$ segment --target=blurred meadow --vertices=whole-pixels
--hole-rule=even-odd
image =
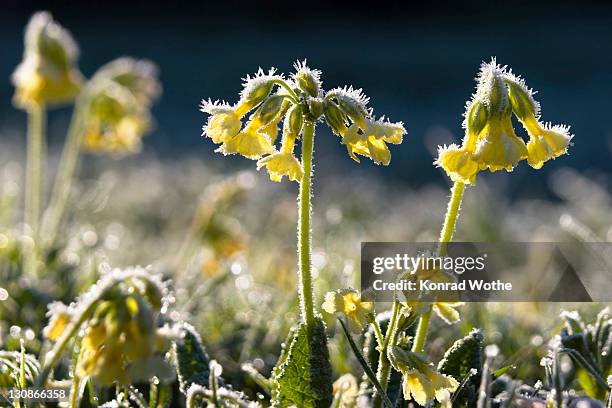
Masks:
[[[300,57],[324,72],[324,84],[351,84],[365,89],[376,107],[396,121],[402,120],[407,131],[403,144],[392,148],[392,165],[383,168],[365,160],[354,164],[328,128],[318,129],[314,177],[312,260],[317,308],[322,304],[325,292],[345,287],[359,287],[360,243],[366,241],[437,241],[447,204],[449,181],[433,163],[437,145],[460,141],[464,102],[472,92],[479,63],[493,55],[525,76],[538,93],[546,119],[571,124],[575,139],[569,155],[548,163],[541,172],[522,165],[512,173],[482,174],[476,187],[467,189],[454,239],[458,241],[515,242],[612,242],[612,127],[609,122],[612,56],[612,14],[608,5],[561,3],[553,9],[520,3],[515,9],[478,2],[466,9],[448,3],[445,12],[438,13],[429,7],[395,3],[370,10],[365,6],[313,4],[312,20],[272,2],[235,11],[232,5],[171,5],[134,2],[118,13],[119,2],[57,3],[9,1],[0,6],[0,313],[0,349],[20,351],[22,338],[29,354],[41,352],[48,302],[61,301],[68,304],[98,280],[102,271],[139,264],[163,275],[172,286],[170,319],[190,322],[201,336],[209,355],[223,365],[223,380],[253,399],[264,391],[244,363],[268,377],[278,358],[278,353],[291,327],[299,320],[296,265],[296,183],[272,183],[246,159],[215,155],[213,142],[200,136],[206,119],[197,107],[202,97],[232,98],[239,89],[238,78],[261,67],[277,66],[284,72]],[[45,256],[45,269],[36,277],[21,274],[26,115],[11,105],[14,89],[8,80],[23,52],[23,29],[31,13],[46,8],[77,38],[81,51],[79,66],[87,78],[106,61],[125,55],[149,59],[158,65],[164,93],[152,109],[154,125],[138,155],[118,156],[84,153],[57,240]],[[532,386],[546,375],[539,361],[548,354],[549,342],[563,327],[560,311],[578,309],[588,322],[607,304],[494,303],[463,305],[460,324],[449,325],[439,319],[432,321],[428,343],[429,358],[439,362],[448,347],[476,327],[483,329],[485,343],[500,347],[499,367],[511,365],[510,375]],[[334,316],[325,314],[334,379],[345,373],[360,373],[360,366]],[[71,110],[63,108],[49,111],[47,185],[44,195],[48,200]]]

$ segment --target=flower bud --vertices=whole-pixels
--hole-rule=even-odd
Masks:
[[[531,91],[522,83],[510,80],[506,80],[506,84],[508,88],[508,92],[511,105],[513,111],[518,118],[522,120],[527,120],[528,118],[537,117],[539,108],[537,102],[533,99]]]
[[[294,80],[298,88],[305,92],[312,97],[318,98],[321,87],[321,82],[320,78],[321,72],[318,70],[314,70],[310,68],[306,65],[306,61],[301,62],[299,61],[294,65],[296,72],[293,76],[293,80]]]
[[[468,106],[468,110],[466,114],[466,128],[467,132],[471,135],[478,135],[483,130],[487,123],[488,117],[488,113],[487,108],[483,102],[479,101],[474,101]]]
[[[293,135],[298,136],[301,132],[303,124],[303,116],[302,109],[300,105],[294,105],[286,115],[287,127],[288,131]]]
[[[311,117],[311,119],[315,120],[319,118],[323,113],[323,100],[319,98],[310,98],[312,99],[308,99],[307,103],[309,112]]]
[[[244,81],[244,87],[241,93],[241,101],[247,105],[251,109],[255,107],[265,100],[273,89],[274,81],[281,78],[275,75],[274,76],[275,69],[270,69],[268,74],[265,74],[261,68],[257,72],[254,77],[247,76]]]
[[[366,124],[367,112],[359,104],[351,103],[353,102],[348,100],[339,99],[338,104],[340,108],[346,115],[350,117],[352,121],[358,125],[362,129],[366,129]]]
[[[335,102],[326,99],[324,106],[324,112],[325,118],[327,123],[335,134],[340,135],[344,134],[347,130],[346,119],[346,114],[343,113]]]
[[[271,123],[277,116],[281,109],[284,97],[280,95],[273,95],[265,100],[257,110],[253,119],[257,120],[260,126],[264,127]]]

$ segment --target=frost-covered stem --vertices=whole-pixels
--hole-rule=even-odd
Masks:
[[[448,244],[451,240],[455,229],[465,187],[465,184],[460,182],[455,182],[451,190],[451,194],[442,230],[440,236],[440,245],[438,251],[440,256],[446,256]]]
[[[387,355],[387,349],[392,338],[394,337],[399,319],[400,303],[395,299],[392,310],[392,316],[387,328],[383,342],[380,346],[379,353],[379,358],[376,377],[382,388],[386,391],[391,371],[391,365]],[[373,398],[373,407],[378,408],[382,407],[383,400],[379,392],[375,391]]]
[[[451,196],[449,201],[445,218],[440,236],[438,251],[439,256],[446,255],[448,248],[448,244],[451,240],[454,233],[465,188],[465,184],[460,182],[455,182],[451,189]],[[425,341],[431,316],[431,306],[420,316],[414,343],[411,351],[418,352],[423,351]]]
[[[289,99],[295,104],[299,104],[299,101],[297,95],[293,89],[284,81],[279,79],[278,79],[271,81],[274,83],[280,86],[286,90],[288,94]]]
[[[27,273],[33,273],[35,268],[36,260],[36,246],[38,239],[40,214],[43,191],[43,172],[45,157],[45,134],[46,112],[44,105],[36,104],[28,108],[28,131],[25,186],[24,222],[27,230],[26,233],[32,237],[35,243],[33,247],[27,248],[25,252],[24,268]]]
[[[69,197],[75,171],[78,164],[79,155],[81,148],[83,134],[82,123],[82,119],[84,114],[83,103],[83,98],[79,98],[76,103],[59,164],[50,200],[49,206],[44,215],[42,226],[42,232],[41,236],[44,241],[43,244],[46,247],[53,244],[57,234],[59,226],[63,218],[65,210]]]
[[[302,318],[309,327],[314,323],[314,311],[311,254],[311,182],[313,170],[312,162],[314,138],[314,122],[308,120],[304,125],[302,145],[302,159],[303,175],[300,183],[299,200],[298,204],[299,208],[298,239],[299,269],[299,294]]]
[[[80,397],[81,378],[75,373],[73,377],[73,383],[71,387],[70,394],[70,398],[69,407],[72,408],[78,408],[79,406],[80,400],[79,395]]]
[[[431,316],[431,306],[420,316],[415,336],[415,342],[414,340],[412,351],[419,352],[423,351],[424,344],[426,339],[429,323]]]

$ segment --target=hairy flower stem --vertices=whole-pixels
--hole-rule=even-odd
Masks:
[[[24,213],[24,220],[26,231],[26,235],[30,235],[34,241],[34,245],[25,249],[24,268],[25,272],[29,274],[35,273],[37,245],[39,234],[39,223],[43,190],[43,172],[45,156],[45,135],[46,111],[44,105],[37,104],[32,106],[28,109],[28,130],[27,153],[25,198]]]
[[[64,215],[65,209],[67,204],[74,175],[78,162],[79,155],[81,148],[83,134],[82,130],[83,106],[83,98],[79,98],[76,102],[70,125],[60,160],[48,208],[45,212],[41,228],[42,232],[41,237],[43,240],[43,248],[52,245],[57,235],[58,229]]]
[[[387,349],[392,338],[395,337],[395,333],[399,319],[400,303],[396,300],[394,300],[391,319],[389,323],[385,334],[383,343],[379,345],[379,358],[376,377],[382,388],[386,391],[391,371],[391,364],[387,356]],[[374,408],[381,408],[383,402],[382,397],[379,392],[375,392],[372,403]]]
[[[447,254],[448,244],[451,240],[455,230],[461,204],[465,187],[465,183],[455,182],[451,189],[451,196],[449,201],[445,218],[440,237],[438,251],[438,256],[443,256]],[[431,315],[431,306],[420,316],[414,343],[411,351],[418,352],[422,352],[426,338]]]
[[[314,324],[314,315],[313,290],[311,256],[311,182],[313,170],[312,162],[314,138],[314,122],[308,120],[304,125],[302,145],[302,159],[303,175],[300,183],[299,198],[298,248],[299,262],[299,294],[302,318],[305,323],[310,327]]]

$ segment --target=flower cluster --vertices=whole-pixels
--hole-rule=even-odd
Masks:
[[[507,67],[498,65],[494,59],[489,63],[483,63],[477,80],[478,84],[476,92],[467,104],[464,123],[465,133],[462,145],[440,146],[436,164],[444,169],[453,181],[468,184],[474,184],[478,173],[482,170],[488,169],[493,172],[503,169],[511,172],[520,161],[526,159],[533,168],[538,169],[547,161],[567,153],[572,137],[568,126],[545,124],[540,121],[540,104],[533,98],[534,92],[527,87],[524,80],[514,75]],[[526,145],[524,140],[515,134],[512,122],[512,113],[522,123],[529,136],[529,141]]]
[[[245,78],[239,101],[234,105],[219,101],[202,101],[201,110],[210,115],[202,133],[220,146],[217,151],[226,154],[239,154],[250,159],[257,159],[257,169],[266,168],[272,181],[281,181],[285,175],[292,181],[300,181],[304,173],[303,166],[294,153],[295,143],[300,138],[306,123],[313,124],[323,117],[334,133],[340,135],[352,158],[358,161],[356,154],[371,158],[377,163],[390,164],[390,153],[386,143],[400,144],[405,131],[402,123],[391,123],[383,118],[375,119],[367,105],[368,99],[361,91],[350,88],[338,88],[325,93],[321,86],[321,72],[310,68],[303,61],[295,64],[295,72],[289,80],[277,74],[275,68],[265,72],[261,69],[254,75]],[[282,121],[282,137],[278,149],[276,142]],[[243,121],[248,112],[252,112],[244,125]]]
[[[97,384],[110,385],[116,382],[126,384],[136,380],[147,380],[154,375],[166,377],[171,368],[159,353],[168,350],[171,341],[176,335],[174,330],[167,324],[159,328],[159,316],[166,303],[167,290],[161,281],[146,276],[149,272],[138,268],[133,270],[113,272],[111,277],[103,278],[102,283],[93,286],[91,292],[69,307],[57,302],[49,306],[50,321],[43,334],[51,341],[59,341],[66,331],[84,314],[87,318],[85,322],[84,336],[80,342],[80,352],[76,373],[82,378],[92,378]]]
[[[138,152],[141,148],[141,139],[151,127],[152,120],[150,112],[151,106],[160,93],[161,89],[157,76],[157,68],[152,62],[124,57],[113,61],[99,69],[88,85],[87,89],[84,119],[84,149],[96,152],[106,152],[114,154],[124,154]]]
[[[458,388],[459,383],[451,376],[440,373],[425,357],[418,353],[408,351],[399,346],[394,346],[389,348],[388,355],[391,362],[395,369],[402,374],[403,394],[406,399],[411,398],[421,406],[425,406],[434,399],[438,401],[442,407],[451,407],[450,394]]]
[[[66,103],[72,101],[79,92],[82,81],[82,76],[75,65],[78,55],[78,47],[69,33],[62,27],[54,21],[50,13],[46,12],[40,12],[33,15],[25,31],[25,49],[23,59],[12,75],[12,81],[16,89],[13,102],[22,109],[38,105],[53,105]]]

